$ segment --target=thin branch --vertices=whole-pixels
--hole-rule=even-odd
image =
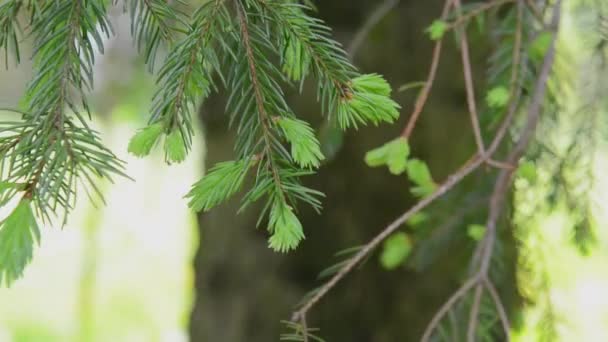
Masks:
[[[301,319],[300,319],[303,332],[303,342],[309,342],[308,333],[307,321],[305,316],[302,316]]]
[[[500,139],[495,139],[491,145],[490,150],[496,149],[495,143],[501,141],[503,136],[505,135],[512,122],[519,105],[520,98],[522,94],[522,90],[519,85],[520,81],[521,64],[525,64],[525,58],[522,58],[521,51],[523,28],[523,0],[518,0],[517,26],[515,35],[515,39],[513,51],[513,61],[511,75],[510,104],[505,118],[495,134],[496,137],[500,137]]]
[[[533,0],[526,0],[527,7],[529,8],[531,12],[537,20],[541,23],[545,22],[544,21],[543,17],[544,17],[543,13],[540,10],[534,3]]]
[[[386,0],[381,4],[379,5],[369,17],[362,27],[358,31],[355,35],[348,47],[347,52],[351,60],[353,60],[357,53],[361,45],[365,40],[371,31],[391,10],[397,6],[400,0]]]
[[[414,215],[428,206],[458,184],[465,178],[487,161],[476,153],[461,167],[457,171],[451,175],[431,194],[416,204],[390,224],[368,243],[356,254],[326,283],[292,315],[292,321],[297,321],[303,316],[341,280],[362,260],[370,253],[387,237],[395,231],[404,223]],[[487,151],[490,156],[499,145],[504,136],[496,136],[491,148]]]
[[[387,237],[395,231],[410,218],[415,214],[425,208],[451,189],[480,166],[483,162],[483,158],[475,157],[470,164],[448,177],[446,181],[436,189],[433,193],[416,204],[390,224],[367,244],[356,254],[325,284],[298,310],[292,315],[292,320],[297,321],[304,315],[342,279],[362,260],[369,254]]]
[[[246,54],[251,80],[259,117],[262,129],[262,137],[265,143],[264,153],[269,163],[269,167],[275,184],[280,191],[280,196],[285,196],[283,186],[277,169],[274,163],[271,151],[271,147],[273,143],[269,125],[270,118],[266,110],[264,97],[261,90],[257,74],[257,69],[255,63],[255,59],[252,46],[251,47],[250,37],[247,20],[241,3],[239,0],[235,0],[235,5],[241,28],[241,33]]]
[[[407,139],[409,138],[423,109],[425,105],[433,85],[436,75],[441,54],[442,44],[442,39],[439,39],[435,44],[430,68],[428,76],[423,88],[420,92],[416,100],[413,112],[411,113],[407,124],[401,135]],[[442,12],[441,18],[445,19],[449,12],[451,5],[454,0],[445,0],[444,6]]]
[[[500,319],[506,338],[507,342],[510,341],[510,330],[511,324],[510,324],[506,310],[495,287],[491,281],[486,278],[484,284],[494,303]]]
[[[488,165],[500,169],[504,169],[511,170],[515,169],[515,166],[508,163],[494,160],[490,159],[488,159],[487,162]]]
[[[451,29],[455,28],[467,22],[478,15],[495,7],[497,7],[507,3],[516,1],[518,0],[494,0],[496,1],[491,1],[478,6],[478,7],[463,15],[458,17],[455,21],[450,24],[449,27]]]
[[[478,283],[478,278],[471,278],[461,286],[442,306],[436,313],[427,327],[421,339],[421,342],[428,342],[432,336],[433,331],[435,330],[443,318],[459,300],[462,297],[472,288]]]
[[[172,101],[171,108],[168,112],[171,116],[171,129],[179,124],[176,118],[180,114],[178,114],[184,102],[186,86],[192,74],[194,63],[198,63],[197,58],[199,51],[199,47],[204,43],[208,36],[212,21],[211,20],[207,20],[204,25],[199,36],[197,37],[195,45],[190,49],[189,62],[184,71],[180,76],[175,95]],[[214,12],[218,9],[221,2],[221,0],[216,0],[214,6]]]
[[[540,73],[536,83],[532,99],[528,109],[527,121],[525,126],[518,141],[508,157],[508,163],[512,164],[516,164],[523,155],[532,138],[539,120],[543,101],[545,97],[546,90],[546,86],[555,58],[558,27],[561,16],[561,0],[558,0],[555,5],[551,26],[554,30],[554,34],[549,47],[543,61]],[[476,278],[488,283],[488,274],[496,238],[496,232],[497,222],[502,213],[504,200],[512,181],[515,170],[505,170],[501,171],[496,181],[490,202],[490,210],[486,226],[487,230],[486,235],[480,247],[481,261],[479,272]],[[475,297],[475,303],[472,309],[468,333],[468,341],[474,342],[475,338],[474,333],[478,324],[478,301],[482,287],[478,287]]]
[[[478,149],[478,153],[483,156],[485,155],[485,149],[480,127],[476,104],[473,79],[470,58],[469,46],[465,27],[459,31],[460,37],[460,48],[461,52],[464,76],[466,92],[467,94],[467,102],[472,126],[476,144]],[[460,18],[461,15],[461,0],[454,0],[454,6]]]
[[[513,97],[518,88],[519,76],[521,65],[522,56],[521,55],[521,50],[523,30],[523,18],[524,0],[518,0],[517,5],[517,20],[515,36],[513,52],[512,57],[513,61],[512,65],[510,86],[511,86],[510,93],[511,97]]]
[[[533,95],[528,110],[528,118],[519,140],[508,157],[508,163],[515,165],[523,155],[534,133],[539,120],[543,101],[545,97],[548,79],[555,59],[557,34],[561,16],[561,0],[557,0],[554,9],[551,25],[554,31],[550,45],[544,58],[540,73],[536,83]],[[487,224],[487,234],[484,241],[489,241],[495,238],[497,221],[501,213],[505,195],[511,183],[514,170],[503,170],[499,175],[490,202],[490,211]],[[485,275],[488,270],[493,249],[493,243],[489,243],[482,257],[482,262],[480,271]]]
[[[475,342],[476,338],[476,334],[478,323],[478,316],[482,298],[483,292],[483,286],[477,278],[476,285],[473,303],[471,308],[469,322],[467,332],[467,342]]]
[[[457,171],[450,176],[431,194],[412,207],[386,227],[349,260],[345,263],[343,267],[296,311],[292,314],[292,321],[302,320],[311,308],[316,304],[363,260],[391,234],[411,217],[428,206],[458,184],[466,177],[476,170],[494,154],[504,139],[508,127],[513,120],[514,114],[517,110],[520,91],[512,98],[508,113],[505,117],[490,146],[484,155],[475,154]],[[490,203],[490,214],[488,220],[486,235],[480,246],[483,252],[482,263],[478,271],[465,282],[438,311],[425,331],[421,341],[425,342],[429,340],[433,332],[443,317],[464,294],[477,285],[483,285],[487,280],[488,268],[496,235],[496,223],[501,211],[504,196],[509,187],[514,170],[510,168],[502,171],[498,177]],[[508,163],[515,164],[520,159],[531,139],[539,119],[542,101],[545,95],[546,85],[555,56],[555,47],[560,16],[561,0],[557,0],[552,21],[552,27],[554,34],[549,48],[545,56],[528,111],[527,122],[519,140],[509,156]],[[446,8],[450,6],[451,0],[446,0]]]

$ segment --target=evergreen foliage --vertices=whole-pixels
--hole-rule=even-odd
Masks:
[[[30,199],[25,198],[20,201],[16,207],[0,224],[0,285],[5,284],[9,286],[13,281],[21,276],[25,267],[32,258],[34,245],[40,240],[40,231],[32,210]]]
[[[314,173],[324,159],[315,131],[308,123],[298,118],[286,102],[282,86],[303,82],[309,76],[317,81],[319,99],[328,117],[336,116],[344,128],[370,123],[393,122],[398,116],[398,105],[389,98],[391,87],[378,75],[360,75],[348,60],[340,45],[332,39],[330,29],[311,15],[313,8],[309,2],[266,0],[208,0],[193,11],[185,1],[170,2],[159,0],[122,0],[124,11],[129,12],[134,43],[152,71],[157,60],[163,61],[156,74],[158,87],[152,102],[149,124],[137,132],[129,142],[128,151],[138,157],[148,156],[157,145],[163,146],[166,163],[183,163],[193,143],[195,108],[221,84],[230,94],[227,109],[238,138],[235,147],[235,160],[218,164],[185,195],[194,210],[209,210],[242,189],[247,173],[254,177],[253,185],[243,197],[243,207],[258,200],[265,200],[263,213],[268,214],[269,248],[282,252],[294,249],[304,237],[303,228],[297,217],[297,204],[303,202],[320,211],[322,194],[301,184],[300,177]],[[113,33],[107,17],[107,0],[62,0],[45,2],[10,0],[0,5],[0,44],[7,54],[12,51],[19,63],[20,15],[30,16],[25,34],[34,38],[34,77],[28,85],[24,109],[14,112],[20,119],[0,123],[0,152],[2,175],[2,204],[17,196],[23,198],[18,207],[7,219],[0,230],[1,243],[6,251],[21,250],[20,255],[1,254],[0,273],[7,284],[15,280],[30,259],[35,239],[24,237],[37,235],[37,223],[15,224],[33,220],[34,215],[26,216],[23,208],[28,207],[43,222],[62,214],[64,224],[76,200],[75,195],[80,185],[100,195],[96,183],[98,178],[112,179],[114,175],[126,176],[123,171],[124,163],[102,144],[99,135],[89,126],[90,114],[86,93],[94,88],[93,69],[96,51],[103,53],[103,40]],[[164,60],[159,52],[165,48],[169,49]]]
[[[2,4],[3,23],[0,42],[5,50],[11,49],[17,51],[17,11],[24,7],[30,15],[29,33],[34,37],[34,76],[27,88],[24,110],[15,112],[21,120],[1,122],[0,151],[2,178],[6,184],[15,184],[3,196],[6,201],[18,196],[23,198],[15,211],[8,217],[3,225],[3,250],[16,251],[17,244],[23,255],[5,255],[0,261],[0,273],[4,273],[4,283],[10,283],[21,274],[25,265],[31,258],[31,252],[35,239],[28,238],[30,230],[37,232],[37,227],[30,212],[35,212],[41,221],[47,221],[58,215],[62,215],[64,224],[76,200],[77,185],[81,184],[99,194],[94,180],[99,177],[109,179],[114,175],[123,175],[123,163],[101,143],[100,137],[89,125],[88,121],[90,116],[85,94],[93,88],[93,68],[95,49],[103,52],[102,37],[111,35],[111,29],[106,17],[106,7],[104,1],[74,1],[62,0],[42,3],[35,2],[11,1]]]

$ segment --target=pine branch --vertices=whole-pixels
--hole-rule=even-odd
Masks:
[[[243,40],[252,92],[254,96],[257,109],[258,120],[260,124],[264,146],[261,158],[266,158],[276,186],[280,189],[280,194],[285,193],[282,189],[281,182],[278,176],[279,172],[272,156],[272,147],[274,138],[270,128],[271,120],[266,110],[267,103],[263,93],[262,86],[258,77],[258,61],[254,55],[247,20],[241,3],[237,1],[236,5],[239,22],[241,30],[241,37]],[[264,91],[268,93],[281,93],[276,84],[267,78],[266,86],[271,89]]]
[[[154,65],[159,47],[164,44],[169,46],[175,41],[177,33],[185,33],[184,27],[188,27],[186,20],[186,14],[182,12],[175,6],[170,5],[168,1],[164,0],[130,0],[129,5],[129,10],[131,18],[131,32],[136,43],[138,50],[144,54],[145,62],[149,65],[150,70],[154,70]],[[186,4],[181,0],[177,0],[177,6]]]
[[[289,113],[288,107],[281,100],[273,98],[282,93],[276,82],[271,79],[272,70],[263,68],[271,65],[259,51],[260,46],[254,50],[248,20],[245,14],[245,9],[239,1],[235,1],[237,14],[250,83],[250,88],[249,92],[253,94],[255,101],[255,109],[261,140],[262,148],[257,156],[262,160],[264,167],[270,174],[274,185],[269,192],[270,202],[270,211],[269,230],[272,235],[269,241],[269,246],[275,250],[284,252],[296,247],[304,237],[301,225],[288,203],[290,189],[285,186],[278,163],[276,152],[277,147],[275,133],[272,128],[272,121],[267,109],[272,110],[275,115],[285,115]],[[259,32],[255,37],[261,41],[264,37]],[[258,172],[258,177],[264,174]]]
[[[226,40],[218,45],[225,50],[226,59],[233,64],[225,83],[230,91],[227,109],[231,114],[231,126],[235,126],[238,134],[235,148],[238,156],[237,164],[246,163],[247,167],[239,168],[239,175],[243,175],[252,165],[257,165],[254,185],[243,198],[243,208],[265,196],[266,201],[260,220],[268,212],[268,229],[270,233],[269,247],[277,251],[285,252],[295,248],[304,237],[302,226],[295,214],[296,203],[300,201],[310,204],[315,209],[320,209],[319,192],[300,185],[299,178],[312,172],[303,168],[312,168],[318,166],[322,156],[314,132],[306,122],[297,119],[285,101],[283,92],[278,82],[284,78],[269,59],[269,53],[277,50],[264,28],[259,24],[256,8],[247,2],[234,1],[238,28],[234,30],[227,30]],[[188,196],[194,208],[208,210],[237,191],[230,191],[220,200],[209,202],[205,199],[215,198],[211,190],[214,177],[227,177],[229,172],[215,169],[194,186]],[[285,149],[284,142],[291,143],[291,153]]]
[[[226,26],[229,16],[222,0],[214,0],[203,5],[195,12],[187,34],[172,50],[159,71],[157,81],[158,89],[155,94],[148,127],[159,127],[160,131],[150,146],[137,145],[136,135],[131,142],[130,151],[136,155],[142,157],[148,155],[162,132],[166,134],[165,153],[167,162],[182,162],[191,147],[194,130],[191,116],[198,103],[208,96],[213,86],[212,73],[215,72],[221,75],[220,58],[216,52],[216,46],[222,39],[222,27]]]
[[[20,63],[20,54],[18,38],[17,34],[20,30],[18,19],[19,12],[22,6],[23,2],[19,0],[4,1],[0,6],[0,48],[4,49],[5,53],[5,65],[8,70],[9,51],[13,51],[15,56],[16,62]]]
[[[83,184],[86,190],[92,189],[102,198],[95,184],[95,178],[100,177],[110,179],[114,175],[126,176],[123,172],[123,162],[117,159],[114,154],[101,144],[98,134],[88,126],[89,112],[84,93],[93,88],[93,66],[95,47],[103,52],[102,35],[109,35],[111,31],[105,12],[103,1],[80,1],[62,0],[41,4],[33,18],[32,32],[35,37],[34,63],[35,74],[26,91],[27,111],[20,113],[22,121],[2,122],[0,126],[5,133],[0,140],[1,166],[3,183],[12,185],[2,194],[3,202],[17,196],[22,196],[22,203],[27,200],[27,206],[45,222],[62,213],[64,225],[69,213],[76,203],[77,184]],[[0,258],[0,272],[8,272],[5,282],[10,282],[20,275],[30,257],[26,256],[20,263],[12,263],[8,257]],[[21,241],[32,247],[34,240],[25,239]],[[24,252],[29,249],[21,245]],[[10,271],[5,267],[14,267]],[[25,224],[22,229],[29,228]]]
[[[331,30],[321,20],[310,17],[305,13],[311,8],[301,4],[271,0],[252,3],[260,7],[260,18],[267,18],[275,24],[280,46],[284,46],[281,57],[284,71],[291,80],[303,82],[308,73],[312,73],[318,81],[318,97],[322,103],[324,112],[337,116],[338,122],[343,129],[352,127],[357,128],[359,124],[365,125],[371,123],[376,125],[381,122],[393,123],[398,117],[399,105],[390,99],[390,86],[387,92],[376,92],[372,89],[357,88],[356,81],[367,77],[359,75],[348,59],[347,54],[337,42],[331,38]],[[381,79],[375,78],[374,82],[383,83]],[[379,85],[384,90],[389,85]]]

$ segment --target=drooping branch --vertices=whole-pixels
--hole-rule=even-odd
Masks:
[[[519,107],[521,90],[516,86],[518,65],[513,66],[512,86],[515,89],[511,95],[508,111],[485,153],[476,153],[457,171],[450,176],[430,195],[423,199],[387,226],[375,237],[360,249],[354,256],[347,260],[339,270],[293,313],[292,320],[299,321],[330,291],[389,236],[411,217],[425,208],[452,189],[469,175],[491,159],[505,139],[506,134]],[[482,260],[478,269],[450,298],[439,310],[428,325],[421,341],[429,341],[433,333],[443,318],[461,298],[474,288],[476,289],[476,297],[471,314],[469,329],[469,338],[476,329],[478,308],[484,290],[489,291],[494,302],[504,329],[505,335],[509,339],[509,325],[505,310],[495,289],[488,276],[488,272],[493,246],[496,240],[496,225],[502,209],[505,195],[509,189],[515,169],[514,167],[504,167],[499,173],[490,202],[490,211],[486,226],[487,232],[479,247]],[[560,19],[561,1],[556,1],[551,26],[553,34],[550,46],[545,55],[527,111],[525,127],[507,159],[507,165],[516,165],[528,146],[534,133],[539,119],[546,90],[546,86],[555,57],[555,47]],[[516,38],[515,49],[519,51],[521,44],[521,23],[518,23]],[[430,88],[428,81],[419,98],[423,105]],[[520,52],[514,51],[517,63],[521,63]],[[435,71],[432,65],[429,79],[432,81]],[[406,127],[406,137],[412,132]],[[446,0],[447,9],[451,0]],[[518,4],[520,12],[522,2]],[[522,21],[520,13],[518,20]]]

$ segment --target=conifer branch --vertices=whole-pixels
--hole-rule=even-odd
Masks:
[[[158,49],[162,44],[171,45],[175,40],[176,34],[185,32],[179,25],[186,27],[189,26],[185,20],[186,15],[170,4],[165,0],[130,0],[129,10],[131,17],[131,31],[137,47],[139,51],[143,53],[146,63],[150,66],[150,70],[154,70],[154,63],[157,55]],[[177,0],[178,5],[184,5],[183,0]]]
[[[309,7],[296,3],[282,2],[275,0],[260,1],[262,7],[278,25],[280,35],[285,41],[287,47],[284,53],[290,52],[290,49],[298,50],[296,46],[301,46],[303,50],[300,57],[302,63],[308,64],[307,60],[311,60],[314,74],[319,80],[319,91],[323,91],[326,85],[334,93],[328,93],[320,96],[327,101],[327,110],[329,110],[329,103],[338,99],[348,97],[348,81],[356,75],[355,69],[348,59],[346,53],[338,43],[329,38],[331,30],[323,24],[320,20],[312,18],[305,14]],[[284,68],[289,68],[298,62],[287,56],[283,56]],[[304,70],[300,75],[291,75],[294,80],[303,80],[308,70]]]
[[[192,113],[197,104],[209,95],[214,85],[212,79],[213,73],[221,74],[219,57],[216,52],[214,44],[222,40],[221,26],[225,24],[227,15],[223,0],[215,0],[202,5],[193,15],[193,19],[184,38],[176,44],[159,70],[157,81],[158,89],[154,96],[148,127],[142,130],[133,138],[129,147],[129,151],[138,156],[147,156],[163,133],[166,134],[164,146],[166,161],[179,163],[183,161],[191,147],[194,130],[192,119]],[[158,127],[158,133],[146,135],[146,129],[150,133],[155,132],[156,128],[151,127]],[[148,139],[140,140],[147,135]]]
[[[281,55],[284,71],[291,80],[303,82],[308,73],[312,72],[318,82],[317,89],[317,97],[321,100],[324,113],[331,115],[336,115],[338,123],[342,129],[357,128],[359,124],[365,125],[369,123],[377,124],[381,122],[393,123],[397,118],[399,105],[390,99],[390,86],[386,92],[379,93],[377,87],[365,89],[356,87],[356,81],[367,77],[360,75],[348,59],[347,55],[340,45],[330,37],[331,30],[319,20],[311,17],[304,13],[310,8],[301,4],[271,0],[259,1],[262,11],[277,27],[280,44],[285,46]],[[260,15],[261,19],[265,19],[265,15]],[[387,88],[383,84],[381,89]]]
[[[45,222],[63,213],[63,224],[67,222],[68,215],[76,202],[77,185],[82,184],[87,192],[92,188],[103,199],[95,183],[97,177],[109,179],[114,175],[126,176],[123,171],[123,162],[117,159],[113,153],[100,143],[97,133],[88,126],[89,111],[84,92],[93,88],[93,66],[95,47],[103,52],[102,35],[110,36],[111,31],[103,1],[61,0],[36,5],[36,12],[32,17],[32,32],[35,38],[34,61],[35,76],[28,86],[26,93],[27,110],[21,114],[22,122],[1,122],[3,132],[7,133],[0,138],[0,151],[3,188],[1,197],[3,203],[15,197],[21,197],[19,206],[8,217],[15,217],[14,221],[7,219],[4,227],[0,232],[0,245],[6,244],[12,254],[0,255],[0,275],[6,273],[5,282],[10,283],[22,274],[23,269],[30,260],[34,239],[23,239],[28,245],[19,247],[23,254],[19,254],[7,239],[14,238],[15,234],[31,234],[26,230],[35,226],[35,213]],[[17,222],[34,220],[20,228],[12,228],[10,222]],[[24,229],[20,233],[13,229]]]
[[[477,153],[456,172],[447,178],[434,192],[423,199],[386,227],[379,234],[360,249],[353,257],[342,263],[338,271],[324,284],[311,295],[292,315],[292,321],[298,321],[303,317],[340,281],[348,274],[389,236],[411,217],[425,208],[450,190],[466,177],[490,159],[504,140],[506,131],[518,107],[519,96],[512,96],[508,113],[504,118],[501,127],[496,133],[485,155]],[[475,303],[480,302],[483,289],[490,287],[488,273],[493,246],[496,238],[496,225],[502,207],[504,196],[507,191],[514,172],[513,168],[506,168],[501,171],[495,185],[495,189],[490,202],[490,213],[488,217],[487,232],[479,247],[481,251],[482,258],[479,268],[444,304],[433,318],[425,332],[422,341],[427,342],[444,315],[464,296],[473,288],[477,288]],[[507,164],[516,165],[531,139],[539,118],[542,100],[545,96],[546,84],[553,64],[560,14],[560,0],[555,4],[553,20],[551,25],[553,34],[550,46],[545,55],[528,110],[527,123],[518,141],[509,155]],[[470,331],[476,331],[477,311],[478,304],[473,304],[469,329],[469,337],[474,335]],[[494,297],[499,314],[504,326],[505,318],[504,309]],[[519,48],[518,42],[515,48]]]
[[[13,50],[17,64],[20,62],[20,54],[18,38],[17,34],[20,29],[18,20],[18,16],[23,3],[21,0],[11,0],[3,2],[0,6],[0,48],[4,49],[5,53],[5,65],[8,70],[9,51]]]
[[[279,176],[279,172],[275,163],[272,152],[273,139],[270,127],[271,121],[265,107],[266,103],[260,87],[256,66],[256,62],[250,40],[250,36],[247,21],[240,0],[235,0],[237,15],[239,20],[241,31],[241,35],[246,55],[252,87],[254,95],[262,131],[262,135],[265,145],[263,149],[263,153],[259,158],[267,160],[272,177],[279,194],[281,201],[285,202],[285,191]]]
[[[469,340],[474,339],[473,332],[477,329],[478,317],[479,297],[485,283],[489,282],[488,273],[496,239],[497,222],[502,212],[503,202],[514,174],[514,170],[502,170],[497,179],[490,201],[490,210],[486,226],[486,234],[478,248],[481,258],[478,271],[470,278],[478,285],[469,323],[468,335]],[[545,96],[546,86],[555,57],[556,44],[558,28],[561,16],[561,0],[558,0],[554,6],[551,26],[553,30],[553,36],[543,62],[528,109],[526,124],[519,139],[509,155],[508,162],[514,165],[521,158],[533,135],[540,116],[542,103]],[[431,336],[433,328],[430,324],[422,341],[427,341]],[[440,310],[436,316],[448,310]],[[457,293],[462,292],[464,285]],[[434,318],[433,322],[439,320]],[[509,121],[509,116],[505,119]]]

